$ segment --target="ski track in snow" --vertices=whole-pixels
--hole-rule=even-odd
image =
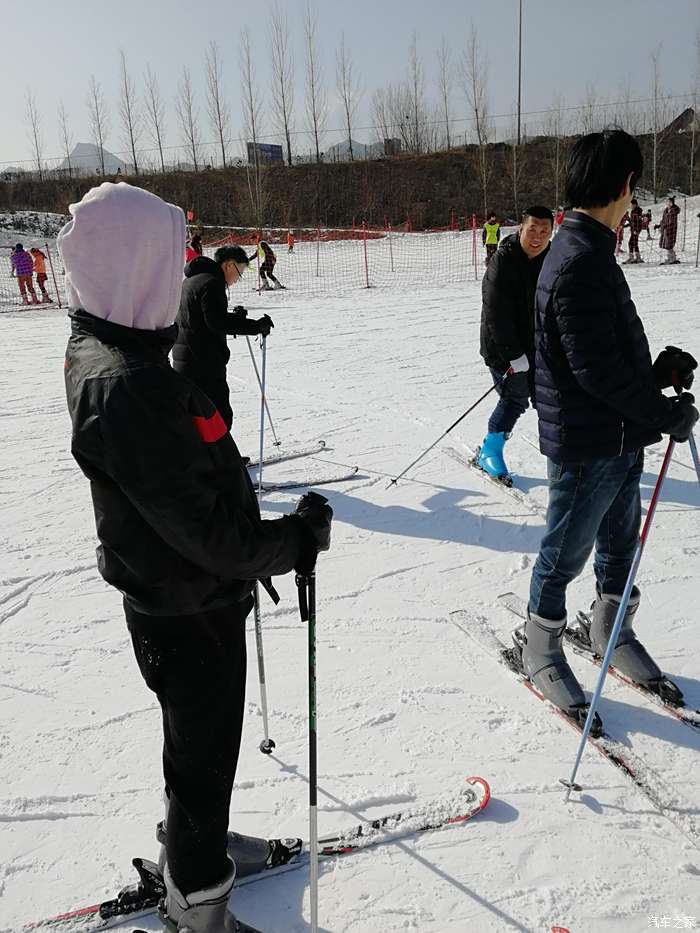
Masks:
[[[536,450],[537,418],[528,410],[506,450],[516,492],[500,489],[463,463],[484,435],[492,396],[396,486],[384,487],[491,384],[478,354],[480,282],[455,287],[359,290],[331,298],[294,294],[251,296],[250,315],[271,311],[277,325],[268,345],[268,401],[283,447],[323,437],[330,447],[316,457],[270,466],[268,480],[310,475],[332,463],[360,466],[360,478],[323,489],[335,511],[333,545],[318,566],[319,816],[322,835],[422,800],[455,795],[469,773],[488,778],[494,795],[488,810],[472,822],[321,864],[320,929],[334,933],[542,931],[558,924],[576,933],[641,933],[652,915],[700,917],[700,852],[617,771],[588,749],[579,772],[585,790],[565,807],[558,778],[570,770],[579,737],[469,644],[448,618],[459,607],[485,617],[506,642],[514,620],[494,599],[507,589],[525,595],[541,536],[547,497],[545,463]],[[0,315],[12,352],[5,361],[0,406],[0,544],[4,553],[0,592],[0,825],[0,930],[17,932],[24,922],[113,894],[129,877],[130,858],[156,855],[152,829],[161,815],[160,712],[137,671],[117,594],[98,578],[89,488],[69,454],[69,424],[63,397],[62,360],[68,326],[61,312]],[[305,626],[299,621],[294,581],[279,578],[280,606],[263,601],[263,618],[271,733],[278,746],[269,759],[256,750],[263,732],[251,625],[244,737],[232,807],[232,825],[241,832],[307,836],[307,722]],[[678,446],[640,573],[639,634],[696,708],[700,707],[700,641],[696,621],[700,494],[687,447]],[[700,826],[699,736],[617,682],[608,679],[600,712],[614,734],[663,778],[665,798],[688,827]],[[649,265],[625,268],[654,353],[670,342],[697,352],[697,272],[687,265],[662,269]],[[308,873],[299,870],[236,892],[236,910],[268,933],[308,932]],[[231,380],[237,442],[244,453],[257,452],[258,401],[255,378],[244,344],[232,341]],[[292,509],[301,490],[266,495],[264,513],[273,518]],[[641,495],[648,504],[664,445],[648,450]],[[571,588],[570,613],[591,602],[591,566]],[[571,662],[588,691],[594,686],[597,669],[576,656]],[[118,928],[158,929],[150,918]]]

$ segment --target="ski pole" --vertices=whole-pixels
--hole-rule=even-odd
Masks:
[[[254,587],[254,617],[258,668],[264,737],[259,746],[261,753],[270,755],[276,744],[269,736],[269,727],[262,630],[260,602],[258,581],[256,580]],[[261,392],[261,402],[259,440],[258,494],[259,500],[262,496],[263,458],[265,415],[265,389],[266,367],[266,337],[262,336],[262,377],[260,382]]]
[[[496,383],[489,389],[472,405],[425,450],[407,467],[396,477],[390,480],[385,488],[388,489],[391,485],[396,485],[401,478],[407,473],[445,437],[493,391],[495,390],[500,383]],[[501,382],[514,371],[510,367],[501,379]]]
[[[697,476],[699,484],[700,482],[700,458],[698,452],[697,444],[694,435],[691,433],[688,440]]]
[[[305,574],[296,574],[296,581],[298,591],[301,620],[308,622],[308,690],[309,712],[309,825],[310,883],[310,933],[318,933],[318,833],[317,810],[317,713],[316,690],[316,599],[315,570]]]
[[[601,665],[601,669],[582,733],[573,769],[569,780],[559,779],[567,788],[565,802],[569,801],[572,790],[579,791],[583,788],[575,782],[578,769],[589,733],[594,719],[613,653],[626,612],[636,576],[653,520],[662,487],[666,477],[675,446],[674,440],[670,438],[668,445],[652,497],[618,609],[614,624]]]
[[[278,439],[270,413],[265,393],[264,394],[261,378],[252,348],[249,336],[246,336],[247,344],[257,379],[264,401],[264,406],[272,433],[275,439],[274,442],[274,446],[281,447],[281,443]]]

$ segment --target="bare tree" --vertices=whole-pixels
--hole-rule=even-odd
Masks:
[[[389,90],[386,88],[379,88],[373,92],[371,101],[372,117],[372,122],[377,133],[380,143],[393,137],[394,132],[394,128],[391,124],[391,118],[389,100]]]
[[[422,63],[419,57],[417,47],[417,34],[414,30],[409,54],[407,93],[407,100],[409,108],[411,131],[411,148],[415,153],[420,153],[424,147],[424,129],[426,121],[424,92],[424,83]]]
[[[131,151],[134,173],[138,176],[138,164],[136,152],[136,147],[142,131],[142,121],[133,80],[128,72],[125,52],[120,50],[120,91],[119,110],[126,147]]]
[[[68,119],[63,102],[60,100],[58,112],[59,133],[61,144],[67,164],[69,176],[72,179],[72,166],[71,157],[74,144],[74,138],[72,133],[69,128]]]
[[[658,166],[659,152],[662,140],[662,132],[668,118],[668,103],[663,94],[660,64],[662,48],[662,43],[659,43],[652,54],[652,97],[650,105],[651,110],[652,162],[652,187],[654,200],[657,196],[658,178]]]
[[[449,151],[451,148],[451,133],[450,129],[451,119],[452,70],[450,49],[443,35],[438,52],[438,76],[437,80],[440,104],[441,121],[444,125],[446,145]]]
[[[474,128],[479,149],[478,162],[482,191],[484,216],[488,212],[487,201],[488,185],[492,169],[492,161],[488,146],[491,129],[488,116],[489,105],[488,84],[488,63],[482,56],[475,27],[472,23],[471,31],[462,65],[462,74],[465,93],[470,109],[474,116]]]
[[[109,133],[109,117],[101,85],[96,79],[94,75],[91,75],[88,96],[88,105],[91,129],[101,168],[101,174],[105,176],[105,164],[104,145]]]
[[[222,165],[225,169],[227,165],[227,147],[230,142],[230,109],[224,98],[222,65],[218,49],[217,42],[211,41],[206,56],[207,102],[207,110],[211,126],[217,137],[221,153]]]
[[[151,70],[149,65],[146,70],[145,79],[146,90],[145,95],[145,109],[148,132],[154,145],[158,149],[161,171],[165,172],[163,151],[165,132],[165,108],[161,96],[156,76]]]
[[[240,72],[243,91],[243,105],[244,129],[248,145],[248,183],[255,224],[260,230],[263,222],[263,190],[262,165],[259,149],[259,142],[261,126],[262,105],[257,85],[248,29],[244,28],[241,32],[240,41]],[[252,153],[252,181],[251,178],[251,151]]]
[[[199,124],[199,111],[195,104],[191,76],[188,67],[184,65],[182,78],[178,86],[178,94],[176,100],[176,109],[180,123],[185,150],[192,161],[195,172],[199,170],[199,155],[201,143],[201,136]]]
[[[597,90],[594,84],[589,81],[586,86],[579,113],[581,131],[584,135],[592,133],[597,129],[599,120],[598,112],[601,105]]]
[[[343,107],[348,138],[350,160],[354,162],[354,156],[352,138],[352,129],[360,95],[359,86],[356,79],[352,58],[345,45],[344,31],[341,35],[340,45],[336,55],[336,88]]]
[[[696,66],[692,96],[692,105],[694,112],[691,128],[691,136],[689,166],[689,195],[693,195],[695,191],[694,177],[695,173],[695,155],[697,136],[698,122],[700,119],[700,30],[697,31],[695,40],[696,48]]]
[[[294,103],[294,65],[293,54],[289,44],[289,31],[286,13],[276,0],[270,12],[270,35],[272,62],[272,98],[276,125],[284,135],[287,148],[287,164],[292,165],[291,137]]]
[[[544,124],[544,131],[548,139],[549,161],[551,169],[554,192],[554,205],[558,207],[561,203],[562,195],[562,177],[564,161],[563,157],[562,138],[565,133],[565,123],[562,94],[556,93],[553,99],[552,106],[547,115]]]
[[[317,45],[317,17],[311,6],[311,0],[307,0],[304,17],[305,54],[306,64],[306,108],[309,131],[313,137],[317,162],[321,162],[320,142],[325,126],[327,115],[327,104],[325,91],[323,87],[323,73]]]
[[[28,124],[28,134],[32,149],[33,157],[39,177],[43,182],[44,173],[43,164],[43,155],[44,143],[41,125],[41,120],[33,93],[27,88],[26,95],[26,113]]]

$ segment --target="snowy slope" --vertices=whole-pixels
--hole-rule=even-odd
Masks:
[[[269,404],[283,443],[324,437],[333,449],[315,461],[274,467],[267,476],[291,477],[334,461],[361,466],[356,481],[324,489],[336,513],[333,548],[318,564],[320,829],[327,832],[401,806],[454,791],[468,774],[481,774],[492,783],[492,806],[474,822],[322,865],[320,888],[321,929],[335,933],[549,931],[556,923],[575,933],[638,933],[649,928],[649,917],[700,917],[700,830],[691,829],[692,842],[604,760],[587,750],[580,774],[586,790],[565,806],[558,780],[570,770],[579,737],[473,645],[448,616],[457,607],[487,617],[505,640],[513,621],[496,602],[496,594],[511,589],[525,596],[542,529],[546,497],[544,461],[527,440],[536,436],[536,417],[529,411],[507,452],[529,506],[493,486],[450,456],[450,448],[481,441],[489,403],[464,422],[397,488],[385,484],[443,431],[490,383],[478,353],[480,286],[474,281],[452,289],[356,290],[341,298],[306,298],[293,291],[257,296],[241,285],[231,302],[247,301],[251,314],[269,310],[276,323],[268,348]],[[4,359],[0,389],[0,535],[3,559],[0,581],[0,833],[0,931],[19,931],[23,922],[111,895],[128,877],[132,855],[155,856],[153,829],[161,815],[160,716],[132,658],[118,595],[103,584],[94,565],[95,536],[87,484],[71,458],[62,383],[62,357],[69,326],[60,312],[31,311],[0,315]],[[275,757],[260,755],[261,722],[253,639],[249,641],[249,683],[244,737],[231,823],[245,833],[307,835],[306,629],[299,621],[292,578],[277,580],[283,603],[264,605],[267,676]],[[640,634],[695,707],[700,707],[700,636],[697,625],[700,491],[685,447],[679,446],[641,571]],[[700,737],[622,686],[608,682],[601,712],[609,729],[666,778],[669,799],[680,817],[698,827]],[[689,265],[661,268],[631,267],[628,276],[655,353],[670,341],[698,352],[698,274]],[[297,872],[242,889],[234,900],[240,915],[269,933],[301,933],[309,928],[307,872]],[[232,341],[231,381],[238,443],[245,453],[257,450],[256,383],[245,345]],[[593,588],[590,570],[572,587],[570,610],[590,601]],[[279,493],[265,498],[269,516],[291,510],[297,494]],[[649,500],[662,448],[648,455],[642,495]],[[576,658],[573,665],[589,690],[595,669]]]

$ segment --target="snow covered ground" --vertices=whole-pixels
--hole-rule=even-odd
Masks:
[[[271,468],[266,476],[290,477],[327,468],[327,460],[361,467],[356,480],[324,489],[335,511],[333,546],[318,567],[319,817],[322,834],[442,794],[451,796],[470,773],[488,778],[494,795],[488,810],[472,822],[321,865],[319,922],[326,933],[521,931],[547,933],[557,924],[575,933],[641,933],[667,917],[667,928],[700,927],[700,736],[626,688],[608,680],[601,712],[608,729],[663,776],[672,819],[666,818],[621,774],[588,748],[579,775],[585,790],[565,806],[558,779],[569,774],[579,737],[468,639],[449,617],[456,608],[487,618],[506,641],[513,621],[495,600],[506,589],[525,596],[542,529],[546,495],[544,459],[533,448],[537,418],[528,411],[507,451],[525,501],[520,502],[459,463],[450,451],[479,442],[485,430],[489,401],[459,426],[405,481],[387,491],[387,483],[490,385],[478,352],[480,282],[449,288],[355,290],[339,297],[308,298],[294,291],[254,295],[242,284],[231,299],[276,320],[268,351],[269,405],[283,444],[323,437],[332,449],[319,458]],[[160,715],[133,661],[118,594],[103,584],[95,567],[95,537],[88,485],[71,458],[61,370],[68,323],[60,311],[30,310],[0,315],[0,338],[5,349],[0,389],[0,646],[0,931],[16,931],[29,921],[114,894],[130,877],[130,858],[155,855],[154,826],[161,816]],[[307,835],[307,761],[306,632],[299,618],[292,577],[277,580],[283,602],[263,607],[273,757],[258,752],[262,729],[252,633],[245,732],[230,821],[242,833]],[[677,450],[639,577],[643,598],[638,632],[693,706],[700,707],[700,636],[697,625],[700,492],[686,445]],[[698,353],[698,272],[690,265],[629,267],[628,277],[654,353],[671,341]],[[301,933],[309,928],[308,875],[301,870],[243,888],[234,897],[238,914],[268,933]],[[244,341],[233,341],[230,371],[238,444],[248,454],[257,450],[258,404],[255,379]],[[593,586],[590,570],[571,589],[570,611],[590,602]],[[292,510],[297,493],[268,494],[264,509],[271,517]],[[647,503],[660,465],[661,447],[649,451],[642,489]],[[595,684],[595,668],[576,658],[572,664],[588,690]]]

